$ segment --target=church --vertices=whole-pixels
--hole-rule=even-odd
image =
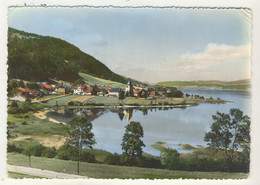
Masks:
[[[125,97],[133,97],[134,93],[133,95],[133,86],[131,82],[132,81],[128,81],[128,83],[126,85],[125,93]]]

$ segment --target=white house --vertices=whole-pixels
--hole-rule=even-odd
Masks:
[[[84,90],[86,89],[86,85],[78,84],[80,85],[76,85],[74,88],[74,89],[73,93],[78,95],[83,94]]]
[[[11,98],[9,99],[13,101],[25,102],[26,101],[26,97],[22,95],[19,95],[15,96]]]

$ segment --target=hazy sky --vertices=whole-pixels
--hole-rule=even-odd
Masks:
[[[176,80],[235,80],[251,78],[251,13],[249,10],[191,9],[178,9],[170,8],[166,9],[144,8],[134,8],[130,9],[118,8],[11,8],[9,14],[9,26],[21,30],[42,35],[58,37],[67,41],[78,47],[83,51],[93,56],[106,65],[113,71],[119,74],[139,80],[152,82]]]

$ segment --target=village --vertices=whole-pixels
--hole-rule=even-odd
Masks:
[[[105,97],[115,97],[121,99],[129,98],[130,97],[138,99],[139,98],[150,100],[163,99],[167,99],[168,97],[172,97],[181,98],[184,94],[175,87],[162,87],[154,86],[143,84],[134,84],[130,81],[128,81],[124,88],[102,85],[104,84],[98,84],[90,85],[85,81],[80,79],[73,83],[55,80],[55,83],[47,82],[30,82],[21,80],[17,80],[11,79],[8,88],[9,97],[8,100],[13,101],[24,102],[28,100],[33,103],[37,102],[44,103],[54,98],[62,97],[72,95],[76,95],[84,97],[87,99],[90,97],[102,96]],[[186,98],[190,95],[186,94]]]

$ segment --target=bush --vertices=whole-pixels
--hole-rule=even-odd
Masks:
[[[46,147],[42,152],[41,156],[44,157],[50,158],[54,158],[56,155],[56,148],[54,147]]]
[[[42,146],[44,145],[38,144],[36,145],[31,147],[32,153],[32,155],[40,157],[41,156],[43,151],[44,151],[46,147]]]
[[[67,145],[64,145],[60,147],[57,151],[57,156],[56,154],[55,158],[65,160],[77,160],[77,151],[76,147],[71,146]]]
[[[144,167],[151,168],[162,168],[162,165],[160,159],[153,157],[145,157],[144,160]]]
[[[21,148],[17,148],[15,144],[12,144],[8,143],[7,146],[7,152],[13,152],[22,153],[22,149]]]
[[[10,114],[14,114],[22,112],[21,111],[19,108],[15,107],[10,107],[8,110],[9,115]]]
[[[82,103],[78,101],[71,101],[67,103],[69,104],[67,105],[74,106],[78,106],[82,105]]]
[[[80,160],[80,161],[85,162],[91,163],[95,163],[96,162],[94,154],[89,153],[89,152],[84,151],[81,153]]]
[[[25,121],[24,121],[20,124],[23,125],[27,125],[29,124]]]
[[[105,164],[116,165],[120,165],[120,155],[119,155],[115,153],[113,154],[111,154],[107,155],[104,161]]]
[[[132,157],[126,154],[122,154],[121,156],[120,154],[120,163],[121,165],[132,166],[141,167],[145,166],[145,162],[144,158],[142,158]]]
[[[18,105],[16,101],[14,101],[11,103],[11,107],[18,108]]]
[[[176,151],[178,150],[167,148],[166,149],[165,148],[163,152],[164,154],[164,158],[163,158],[166,165],[166,169],[174,170],[179,169],[180,164],[179,162],[180,154]]]

